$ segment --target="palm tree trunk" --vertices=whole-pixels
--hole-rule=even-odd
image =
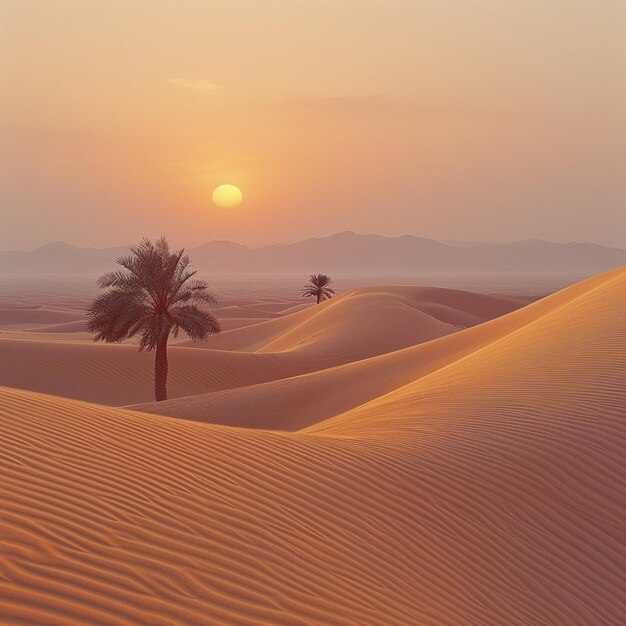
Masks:
[[[318,291],[317,296],[317,304],[319,304],[320,303],[321,295]]]
[[[157,402],[167,399],[167,380],[168,370],[167,347],[168,338],[166,337],[157,343],[155,355],[155,398]]]

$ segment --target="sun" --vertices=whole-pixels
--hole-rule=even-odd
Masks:
[[[213,203],[221,208],[235,208],[241,204],[243,197],[241,190],[237,186],[230,184],[223,184],[214,189],[212,196]]]

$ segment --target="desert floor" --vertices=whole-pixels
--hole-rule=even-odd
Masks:
[[[0,624],[130,624],[325,625],[622,625],[626,611],[625,580],[626,267],[572,284],[572,277],[508,276],[341,277],[336,298],[316,306],[299,298],[300,277],[218,277],[212,280],[224,333],[197,344],[180,339],[170,345],[169,401],[153,403],[153,356],[131,344],[94,344],[85,329],[84,308],[96,291],[92,277],[0,277]]]

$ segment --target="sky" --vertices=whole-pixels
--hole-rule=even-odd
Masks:
[[[388,235],[412,234],[444,240],[501,241],[540,238],[556,241],[590,241],[626,248],[626,2],[617,0],[242,0],[0,0],[0,249],[29,249],[59,239],[82,246],[120,245],[163,234],[177,244],[194,245],[214,239],[230,239],[250,245],[293,241],[345,230]],[[239,186],[245,201],[236,209],[220,209],[211,202],[212,189],[225,182]]]

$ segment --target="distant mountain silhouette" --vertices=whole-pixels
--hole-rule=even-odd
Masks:
[[[289,274],[305,272],[387,274],[438,272],[473,272],[487,273],[510,272],[553,272],[577,274],[593,274],[626,264],[626,250],[601,246],[593,243],[554,243],[536,239],[497,244],[483,243],[442,242],[410,235],[391,237],[343,232],[325,237],[313,238],[295,243],[252,248],[230,241],[212,241],[189,250],[193,263],[199,270],[220,274],[256,274],[260,273]],[[28,252],[20,251],[0,252],[0,274],[96,274],[111,268],[116,257],[127,252],[127,247],[101,249],[81,248],[62,242],[54,242]]]
[[[97,274],[104,268],[110,268],[117,257],[128,252],[128,246],[102,249],[81,248],[62,242],[51,242],[32,251],[18,251],[0,252],[0,274],[22,275],[27,274]]]

